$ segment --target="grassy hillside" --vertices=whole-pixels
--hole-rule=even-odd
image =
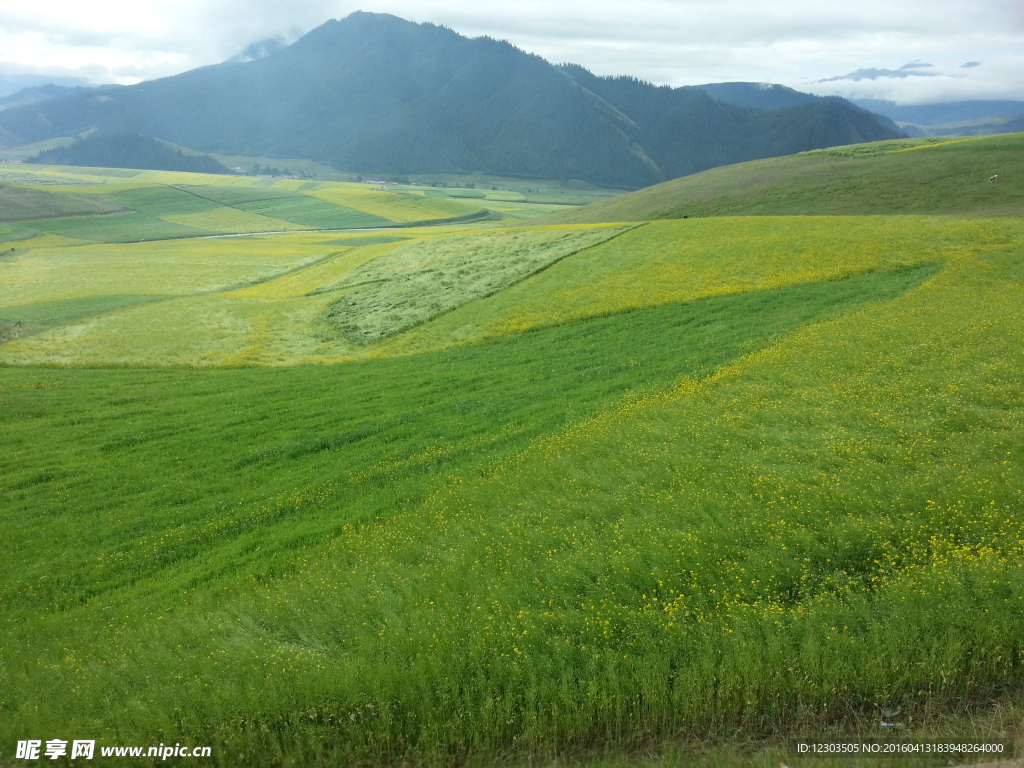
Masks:
[[[617,313],[706,297],[766,290],[939,261],[973,242],[989,242],[991,222],[894,217],[885,219],[743,219],[654,222],[629,231],[607,226],[531,228],[473,234],[465,231],[409,228],[382,243],[374,234],[342,238],[330,233],[294,233],[274,236],[42,248],[18,251],[0,265],[0,283],[7,298],[0,310],[0,322],[34,321],[17,342],[0,347],[0,363],[29,364],[192,366],[323,363],[424,351]],[[118,300],[121,310],[69,316],[68,301],[137,296],[137,301]],[[358,329],[377,336],[377,344],[347,336]],[[557,261],[527,280],[517,280],[550,260]],[[846,255],[834,262],[822,257],[833,250]],[[510,253],[517,255],[518,263],[504,263]],[[994,236],[1007,238],[1004,227]]]
[[[325,322],[334,293],[315,289],[378,263],[447,270],[455,242],[485,272],[499,234],[407,229],[401,238],[300,233],[255,238],[40,248],[0,262],[5,296],[57,326],[3,345],[0,385],[7,450],[0,459],[4,698],[0,726],[10,734],[89,732],[102,744],[211,743],[217,764],[459,761],[602,748],[622,751],[659,739],[752,736],[874,723],[878,706],[900,706],[910,726],[1021,689],[1024,519],[1017,490],[1024,481],[1024,346],[1013,332],[1024,291],[1020,219],[760,218],[654,223],[635,228],[530,228],[520,234],[536,247],[565,235],[594,240],[535,275],[377,343],[352,345]],[[339,365],[293,365],[333,355]]]
[[[666,218],[754,215],[850,215],[931,214],[986,216],[1019,216],[1024,209],[1024,133],[974,139],[914,139],[834,148],[713,169],[544,219],[551,222],[580,223],[607,221],[637,221]],[[992,175],[1000,175],[998,183],[987,182]]]
[[[80,215],[98,215],[124,211],[127,210],[113,201],[98,198],[71,194],[57,194],[43,190],[18,186],[0,185],[0,221],[10,222]]]

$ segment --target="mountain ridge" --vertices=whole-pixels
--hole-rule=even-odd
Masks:
[[[78,134],[87,130],[148,135],[205,153],[312,159],[352,173],[491,173],[500,175],[583,180],[604,186],[637,188],[714,166],[845,143],[895,138],[903,134],[847,102],[833,101],[766,112],[719,101],[697,87],[663,88],[632,78],[600,78],[575,65],[559,68],[506,42],[485,37],[469,39],[443,26],[411,23],[390,15],[359,12],[327,22],[286,47],[249,61],[223,63],[132,86],[92,90],[0,113],[0,137],[7,146]]]

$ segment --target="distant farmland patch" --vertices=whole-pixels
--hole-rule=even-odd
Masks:
[[[410,238],[399,237],[381,236],[379,237],[350,237],[327,241],[324,244],[336,245],[350,247],[354,247],[401,242],[408,240]]]
[[[345,208],[305,195],[296,195],[287,197],[277,196],[271,199],[236,204],[240,209],[314,228],[324,229],[368,228],[393,225],[392,221],[375,215]]]
[[[291,191],[248,186],[208,185],[179,185],[179,187],[194,195],[228,206],[235,206],[245,203],[250,203],[269,200],[291,199],[298,200],[308,200],[307,196]]]
[[[0,183],[57,186],[91,186],[94,182],[77,179],[19,171],[11,171],[0,169]],[[77,173],[84,173],[84,169],[77,169]]]
[[[23,221],[44,218],[56,218],[68,216],[91,215],[126,211],[122,206],[95,196],[88,197],[71,194],[61,194],[25,187],[4,185],[0,184],[0,221]],[[5,178],[0,175],[0,182]]]
[[[88,241],[109,243],[180,238],[216,234],[210,231],[182,225],[133,212],[103,216],[87,216],[59,218],[37,222],[33,225],[43,231]]]

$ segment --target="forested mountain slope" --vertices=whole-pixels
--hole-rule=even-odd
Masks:
[[[94,127],[106,132],[143,134],[203,152],[252,156],[313,159],[348,171],[404,173],[473,172],[547,178],[576,178],[607,186],[639,187],[717,165],[846,143],[891,138],[901,135],[853,105],[837,100],[767,111],[718,102],[699,88],[661,88],[630,78],[598,78],[578,67],[558,68],[505,42],[485,38],[469,39],[441,26],[411,23],[385,14],[356,13],[344,19],[327,22],[288,47],[258,60],[212,66],[133,86],[90,91],[6,111],[0,116],[0,142],[8,146],[79,134]]]

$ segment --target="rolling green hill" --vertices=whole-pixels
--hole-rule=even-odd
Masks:
[[[749,162],[705,171],[550,217],[544,221],[571,223],[610,221],[637,221],[667,218],[754,215],[831,215],[930,214],[985,216],[1020,216],[1024,210],[1024,133],[965,140],[937,139],[882,142],[803,153],[799,155]],[[995,174],[1000,178],[992,184],[987,180]]]

